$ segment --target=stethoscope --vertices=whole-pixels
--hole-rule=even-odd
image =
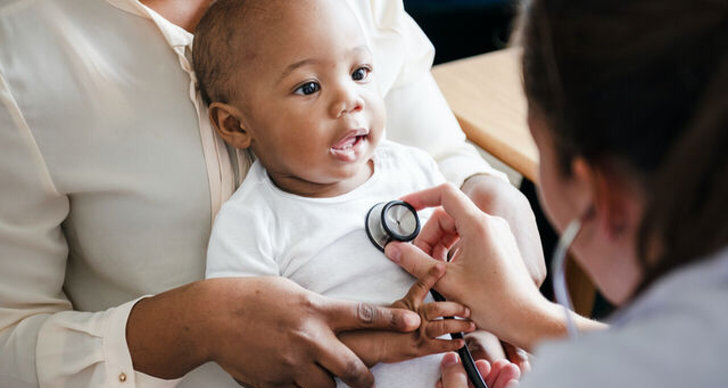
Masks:
[[[365,226],[367,234],[370,240],[379,250],[383,252],[386,244],[392,241],[408,242],[413,240],[420,233],[420,222],[416,211],[409,203],[399,200],[395,200],[387,202],[381,202],[371,207],[366,216]],[[475,388],[488,388],[477,368],[466,344],[458,352],[468,376]],[[432,288],[430,292],[435,301],[445,301],[444,297]],[[464,339],[463,333],[451,333],[451,339]],[[452,317],[445,317],[445,319],[455,319]]]

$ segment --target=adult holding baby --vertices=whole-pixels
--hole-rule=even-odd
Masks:
[[[208,361],[215,361],[239,380],[262,386],[277,384],[320,386],[333,385],[332,373],[353,386],[370,386],[373,380],[363,363],[335,337],[340,331],[367,328],[412,331],[420,321],[408,312],[322,298],[281,278],[204,280],[205,251],[214,215],[247,170],[247,160],[215,137],[197,91],[189,59],[194,27],[211,1],[64,0],[9,0],[0,5],[0,341],[0,385],[12,387],[37,386],[221,386],[234,384],[227,374]],[[401,2],[348,1],[384,62],[378,65],[393,128],[399,129],[389,137],[425,148],[437,158],[445,175],[496,213],[509,215],[524,237],[523,249],[534,253],[530,262],[536,281],[541,278],[539,250],[532,218],[525,201],[469,148],[429,74],[433,47],[403,10]]]
[[[548,343],[537,349],[532,371],[521,383],[529,387],[613,387],[622,385],[640,387],[717,387],[728,381],[723,356],[728,339],[728,221],[728,97],[728,4],[724,1],[645,0],[626,2],[598,1],[533,0],[525,6],[522,30],[524,83],[529,105],[529,125],[540,152],[540,198],[555,227],[563,232],[562,243],[572,247],[573,254],[605,296],[621,307],[608,328],[570,312],[569,318],[582,335],[576,341]],[[569,324],[564,309],[540,296],[519,260],[519,250],[506,223],[481,211],[453,188],[445,186],[405,197],[414,207],[443,206],[421,233],[415,245],[389,244],[386,254],[416,276],[441,265],[448,269],[435,288],[449,299],[470,306],[476,325],[530,351],[544,340],[565,337]],[[445,388],[466,387],[464,372],[452,354],[444,360],[442,384]],[[460,247],[451,263],[439,262],[456,240]]]

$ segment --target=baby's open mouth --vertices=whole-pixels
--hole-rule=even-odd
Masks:
[[[332,146],[332,149],[337,150],[345,150],[350,149],[354,147],[363,140],[366,139],[367,135],[356,135],[352,136],[348,136],[338,142]]]
[[[334,144],[332,145],[330,150],[333,156],[338,159],[345,162],[351,162],[356,161],[363,150],[363,148],[368,139],[369,131],[365,129],[358,129],[356,130],[351,130]]]

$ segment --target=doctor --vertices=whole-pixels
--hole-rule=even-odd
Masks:
[[[540,199],[558,231],[577,231],[570,251],[602,292],[621,308],[607,327],[570,312],[570,319],[581,334],[573,341],[565,340],[568,322],[564,309],[541,296],[525,270],[511,230],[503,220],[480,211],[465,196],[449,185],[403,197],[416,208],[442,205],[413,244],[391,243],[385,248],[388,257],[419,278],[434,266],[446,266],[446,273],[435,286],[446,298],[471,306],[473,320],[481,327],[516,345],[535,352],[532,370],[521,383],[529,387],[716,387],[728,384],[724,354],[728,344],[728,102],[728,4],[724,1],[643,0],[627,2],[533,0],[525,7],[521,29],[525,88],[529,103],[529,125],[540,152]],[[454,353],[443,359],[441,384],[446,388],[467,387],[464,372]],[[459,239],[459,249],[451,263],[436,261]],[[505,384],[490,376],[493,387]]]

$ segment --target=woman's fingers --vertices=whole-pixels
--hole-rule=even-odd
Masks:
[[[373,329],[390,330],[402,332],[408,332],[417,329],[420,324],[420,316],[415,312],[401,308],[394,308],[378,306],[366,303],[339,300],[321,297],[322,302],[319,302],[317,307],[327,318],[328,323],[335,332],[360,329]]]
[[[428,207],[442,206],[448,214],[450,214],[454,219],[458,219],[467,215],[479,211],[476,205],[460,190],[452,184],[447,183],[435,187],[417,192],[401,197],[401,200],[409,203],[417,210]]]
[[[338,340],[333,333],[329,332],[322,339],[316,339],[318,344],[316,357],[317,363],[350,386],[355,387],[371,387],[374,382],[374,377],[364,363],[356,356],[354,352]],[[303,384],[300,386],[319,386],[314,384]],[[320,379],[320,376],[315,378]]]
[[[446,261],[447,253],[459,237],[453,220],[442,208],[437,208],[433,213],[413,243],[425,252],[437,260]]]
[[[297,387],[325,387],[332,388],[336,387],[333,375],[320,366],[314,366],[305,371],[300,371],[299,377],[294,380]]]

